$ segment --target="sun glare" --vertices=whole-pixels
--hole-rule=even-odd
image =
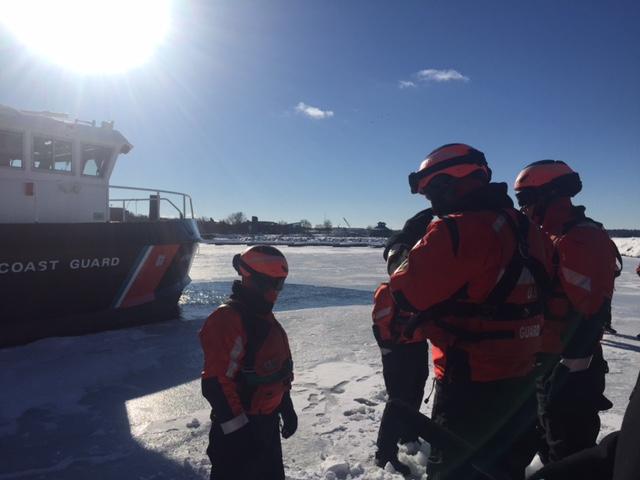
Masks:
[[[0,20],[28,49],[50,61],[69,69],[84,73],[119,73],[140,65],[147,61],[165,37],[170,27],[171,5],[170,0],[0,0]]]

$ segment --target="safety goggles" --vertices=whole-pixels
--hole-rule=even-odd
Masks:
[[[413,194],[419,193],[419,186],[420,180],[421,180],[426,177],[421,170],[418,172],[413,172],[409,174],[408,178],[411,191],[412,195]]]
[[[263,291],[275,290],[276,291],[282,291],[284,286],[285,281],[285,277],[274,278],[260,273],[256,273],[252,275],[253,282],[257,287]]]

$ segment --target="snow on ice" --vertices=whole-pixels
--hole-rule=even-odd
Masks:
[[[192,268],[192,281],[181,301],[183,320],[79,337],[45,339],[25,346],[0,350],[0,480],[11,479],[83,480],[87,478],[115,478],[148,480],[208,478],[209,463],[205,453],[210,422],[208,403],[201,397],[199,375],[203,360],[196,334],[210,311],[226,297],[235,274],[230,259],[241,247],[203,244]],[[296,436],[282,442],[288,480],[401,480],[389,464],[383,471],[373,465],[375,439],[386,396],[382,380],[379,353],[370,329],[370,307],[373,289],[386,275],[379,248],[294,247],[281,247],[290,262],[291,274],[277,307],[277,316],[289,334],[295,365],[293,396],[300,423]],[[640,342],[634,336],[640,332],[640,279],[635,275],[636,259],[625,258],[624,272],[618,280],[613,306],[613,324],[620,334],[605,336],[603,343],[611,371],[607,378],[607,394],[615,407],[602,415],[602,435],[618,428],[640,365]],[[423,443],[402,447],[399,458],[410,466],[414,479],[425,479],[424,470],[430,447]],[[618,239],[619,245],[631,245],[625,253],[638,255],[638,239]],[[423,405],[423,412],[429,413],[430,405]]]
[[[621,254],[625,256],[632,257],[640,257],[640,238],[636,237],[629,238],[613,238],[613,240],[616,244]]]

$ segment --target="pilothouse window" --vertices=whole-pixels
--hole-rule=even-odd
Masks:
[[[72,142],[50,138],[34,136],[33,141],[33,168],[39,170],[46,170],[64,172],[72,172]]]
[[[92,145],[82,145],[82,174],[84,175],[101,177],[107,167],[108,162],[112,154],[112,149],[107,147]]]
[[[21,133],[5,131],[0,131],[0,166],[19,168],[23,167],[24,154],[23,149],[23,134]]]

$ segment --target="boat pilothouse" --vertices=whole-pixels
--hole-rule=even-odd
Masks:
[[[96,123],[69,119],[66,115],[44,112],[28,112],[0,106],[0,293],[0,346],[17,344],[48,336],[74,334],[174,318],[178,315],[177,304],[183,289],[190,281],[188,273],[200,237],[194,219],[191,197],[183,193],[151,189],[109,186],[109,180],[119,155],[128,153],[133,147],[109,122]],[[138,214],[141,204],[145,214]]]

